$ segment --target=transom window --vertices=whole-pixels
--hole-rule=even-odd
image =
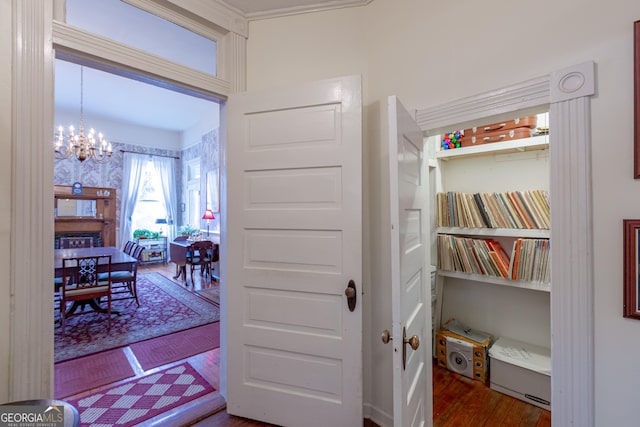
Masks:
[[[216,42],[162,18],[130,5],[120,0],[67,0],[66,15],[67,23],[87,31],[148,52],[189,67],[216,76],[216,56],[217,46]]]

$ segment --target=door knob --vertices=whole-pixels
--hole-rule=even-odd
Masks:
[[[410,346],[413,350],[417,350],[419,347],[420,343],[419,338],[417,335],[413,335],[412,337],[407,339],[405,338],[404,340],[404,344],[409,344]]]
[[[416,334],[411,337],[406,339],[406,327],[403,327],[403,349],[402,353],[403,353],[402,357],[403,361],[403,370],[407,369],[406,368],[406,345],[409,344],[411,348],[415,351],[419,348],[420,342],[419,338]]]
[[[389,343],[390,340],[393,340],[393,338],[388,330],[385,329],[382,333],[382,342],[385,344]]]
[[[355,283],[353,280],[349,280],[348,286],[345,290],[345,294],[347,298],[348,307],[351,312],[355,310],[357,298],[356,295],[357,295]]]

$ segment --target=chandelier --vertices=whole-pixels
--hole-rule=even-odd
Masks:
[[[102,133],[97,133],[92,127],[85,136],[84,125],[83,102],[83,68],[81,65],[80,70],[80,121],[78,133],[75,132],[74,126],[69,126],[67,135],[65,135],[63,126],[58,126],[58,133],[54,144],[55,158],[60,159],[66,159],[73,155],[81,162],[89,158],[98,163],[102,163],[108,160],[112,157],[112,145],[106,141]]]

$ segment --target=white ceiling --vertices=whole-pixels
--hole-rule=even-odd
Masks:
[[[217,108],[212,102],[186,95],[166,89],[85,67],[83,84],[84,112],[86,116],[94,116],[132,124],[180,132],[190,128]],[[216,0],[231,7],[249,19],[257,19],[366,4],[372,0]],[[55,72],[55,111],[80,114],[80,65],[56,59]],[[109,8],[119,8],[118,2],[108,2],[96,0],[92,7],[86,0],[74,0],[81,5],[90,6],[89,10],[101,6],[100,14],[104,15],[109,13]]]
[[[190,128],[199,122],[202,118],[215,112],[218,107],[212,102],[191,96],[90,68],[84,67],[83,106],[85,116],[93,116],[136,125],[180,132]],[[80,116],[80,65],[56,59],[55,70],[55,108],[57,112],[66,112]],[[66,127],[67,123],[55,123],[56,127],[61,124]]]

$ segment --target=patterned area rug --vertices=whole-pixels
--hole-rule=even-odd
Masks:
[[[60,327],[56,326],[54,343],[56,362],[70,359],[117,347],[218,321],[219,317],[219,307],[195,295],[158,273],[138,274],[138,292],[140,307],[133,300],[117,301],[112,304],[112,309],[121,313],[112,317],[110,331],[107,326],[106,314],[93,312],[67,318],[64,334],[62,335]]]
[[[77,408],[80,414],[80,426],[106,427],[111,426],[132,426],[204,395],[216,391],[189,363],[184,363],[175,367],[132,380],[79,399],[72,399],[67,401]]]
[[[196,291],[197,294],[219,306],[220,304],[220,289],[218,284],[209,288],[204,288]]]

